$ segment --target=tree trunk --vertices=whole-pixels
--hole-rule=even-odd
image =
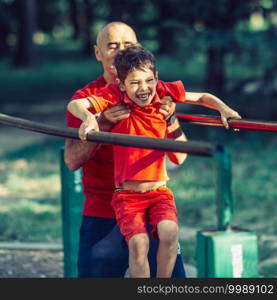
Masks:
[[[160,1],[159,6],[158,4],[159,14],[160,23],[158,26],[159,48],[158,52],[160,53],[158,54],[163,54],[168,55],[177,53],[176,52],[177,47],[176,38],[176,28],[166,24],[166,21],[174,20],[176,12],[176,8],[172,6],[172,4],[168,1]]]
[[[80,19],[78,6],[76,2],[76,0],[69,0],[69,14],[71,22],[73,29],[73,33],[72,37],[75,41],[76,40],[79,38],[80,32],[80,23],[79,19]]]
[[[25,67],[31,67],[37,63],[37,49],[33,41],[33,36],[35,32],[36,28],[36,0],[17,0],[18,25],[17,46],[15,54],[14,62],[16,66]]]
[[[10,53],[10,49],[8,43],[7,44],[7,40],[9,33],[10,29],[8,25],[0,20],[0,53],[0,57],[6,56]]]
[[[109,7],[110,9],[110,13],[108,18],[108,22],[119,21],[123,22],[134,28],[136,27],[137,16],[139,1],[121,0],[116,1],[112,0],[108,0]]]
[[[90,56],[92,52],[92,38],[91,25],[93,21],[93,6],[90,0],[84,0],[83,13],[83,30],[82,34],[83,50],[83,54],[86,56]]]
[[[225,63],[226,49],[223,47],[209,47],[207,50],[207,63],[206,72],[205,87],[207,91],[217,91],[219,92],[224,91],[225,83]]]

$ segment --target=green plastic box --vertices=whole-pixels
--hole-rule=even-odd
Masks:
[[[255,233],[249,231],[236,228],[237,229],[232,228],[232,229],[224,231],[209,230],[205,231],[199,231],[197,234],[197,247],[196,251],[197,257],[197,261],[198,277],[203,278],[258,278],[258,272],[257,268],[258,264],[258,259],[257,238]]]

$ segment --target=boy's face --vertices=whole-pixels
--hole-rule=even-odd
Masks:
[[[149,105],[152,101],[156,92],[157,78],[157,72],[155,75],[152,70],[148,68],[142,69],[136,69],[130,72],[127,76],[125,80],[121,85],[122,91],[125,91],[130,99],[139,106],[143,107],[144,106]]]

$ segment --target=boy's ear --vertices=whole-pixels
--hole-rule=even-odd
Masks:
[[[154,77],[155,75],[155,79],[158,80],[158,71],[156,71]]]

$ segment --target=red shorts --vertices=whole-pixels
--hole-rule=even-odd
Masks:
[[[147,233],[146,224],[149,224],[153,227],[151,232],[156,239],[158,239],[157,232],[157,224],[163,220],[171,220],[178,223],[177,214],[174,198],[172,191],[165,187],[160,187],[154,190],[146,192],[139,192],[127,190],[116,191],[113,196],[112,205],[114,208],[117,221],[122,234],[124,235],[127,242],[134,235],[140,233]]]

